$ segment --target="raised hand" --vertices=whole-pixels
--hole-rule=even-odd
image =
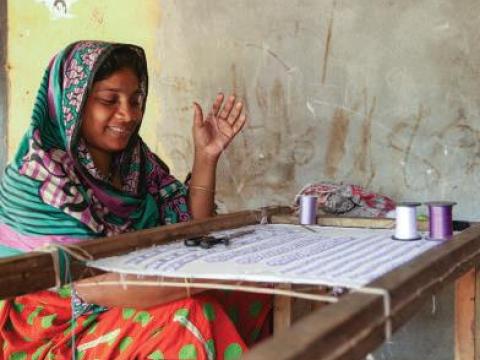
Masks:
[[[229,96],[224,105],[224,94],[218,93],[211,110],[204,119],[202,109],[199,104],[194,103],[193,137],[195,146],[195,151],[197,156],[206,157],[210,159],[217,160],[220,155],[233,139],[241,130],[247,121],[246,114],[242,113],[243,105],[242,101],[237,101],[234,95]]]

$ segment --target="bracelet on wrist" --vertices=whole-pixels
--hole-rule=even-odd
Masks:
[[[214,189],[210,189],[206,187],[194,185],[190,185],[189,188],[192,189],[201,191],[213,194],[215,193],[215,191]]]

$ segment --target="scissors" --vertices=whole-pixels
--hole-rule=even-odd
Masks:
[[[190,247],[200,247],[204,249],[208,249],[222,242],[227,247],[230,243],[231,239],[252,233],[256,230],[253,229],[251,230],[247,230],[225,235],[224,236],[216,237],[212,235],[203,235],[186,239],[184,241],[185,246]]]

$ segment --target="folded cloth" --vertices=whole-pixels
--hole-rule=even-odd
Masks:
[[[317,196],[317,207],[320,212],[339,215],[345,215],[355,217],[390,217],[395,209],[395,202],[389,197],[368,190],[358,185],[348,184],[326,183],[319,183],[309,184],[304,187],[295,198],[294,203],[294,208],[299,209],[298,199],[300,195],[312,195]]]

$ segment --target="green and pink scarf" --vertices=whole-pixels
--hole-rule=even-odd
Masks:
[[[148,79],[144,50],[134,45],[117,44],[95,41],[84,41],[71,44],[52,59],[44,75],[35,103],[30,126],[26,132],[12,161],[6,168],[0,187],[0,245],[23,250],[30,250],[53,241],[66,243],[82,238],[104,236],[190,220],[186,199],[187,188],[168,173],[168,168],[146,145],[137,133],[133,135],[126,149],[113,157],[123,179],[122,190],[115,189],[96,169],[80,133],[82,111],[96,71],[112,50],[120,46],[127,46],[133,49],[143,64],[144,76],[140,80],[143,90],[147,93]]]

